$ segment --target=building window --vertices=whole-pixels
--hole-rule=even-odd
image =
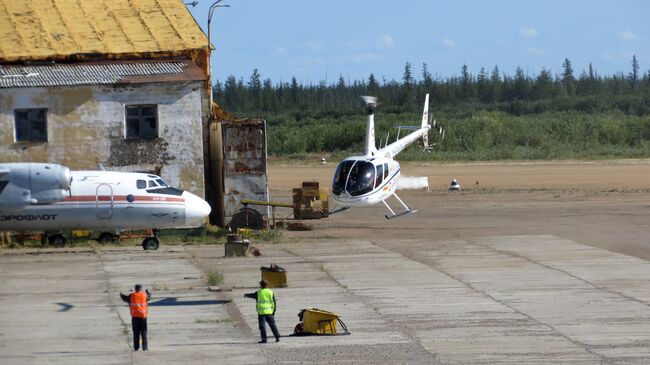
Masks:
[[[157,105],[126,105],[126,138],[136,138],[149,139],[158,137]]]
[[[37,108],[33,109],[18,109],[14,110],[16,139],[17,142],[47,142],[47,109],[43,108]]]

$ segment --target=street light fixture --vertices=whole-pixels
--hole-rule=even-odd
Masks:
[[[210,50],[214,49],[212,46],[210,39],[211,39],[211,28],[210,28],[212,16],[215,9],[219,7],[230,7],[230,5],[226,4],[219,4],[219,3],[224,0],[218,0],[211,5],[208,12],[208,43]]]
[[[223,0],[218,0],[212,4],[209,9],[208,14],[208,55],[209,53],[208,60],[208,79],[210,82],[210,107],[212,106],[213,98],[213,89],[211,77],[211,52],[214,48],[212,47],[211,38],[211,21],[214,10],[219,7],[230,7],[230,5],[224,4],[218,4]]]

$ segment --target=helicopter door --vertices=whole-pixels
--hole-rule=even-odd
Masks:
[[[113,190],[111,185],[104,183],[97,185],[96,192],[96,214],[97,218],[102,219],[111,219],[112,217],[114,201]]]
[[[376,174],[375,185],[375,189],[379,187],[382,184],[384,175],[384,165],[382,164],[376,166]]]

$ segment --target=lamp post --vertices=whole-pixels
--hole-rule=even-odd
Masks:
[[[213,90],[211,76],[211,52],[213,49],[211,42],[211,21],[214,10],[219,7],[230,7],[230,5],[224,4],[219,4],[222,0],[218,0],[212,4],[209,9],[208,14],[208,20],[207,22],[208,26],[207,30],[208,36],[208,50],[209,54],[208,59],[208,79],[210,82],[210,108],[212,107],[213,97]]]
[[[213,208],[210,221],[220,226],[225,226],[224,218],[223,179],[223,150],[219,147],[215,147],[213,156],[212,149],[212,145],[221,146],[223,140],[221,128],[221,122],[214,123],[214,129],[212,123],[208,127],[208,144],[210,147],[208,154],[210,162],[209,167],[205,170],[209,171],[210,181],[207,193],[210,203]],[[208,36],[208,76],[210,91],[210,104],[209,109],[212,114],[213,94],[213,87],[211,77],[211,53],[212,49],[211,38],[211,21],[214,10],[218,7],[230,7],[230,5],[223,5],[219,3],[223,0],[218,0],[210,6],[208,13],[208,26],[207,30]]]
[[[211,35],[211,28],[210,28],[212,16],[215,9],[219,7],[230,7],[230,5],[224,4],[219,4],[219,3],[224,0],[218,0],[211,5],[208,12],[208,44],[210,49],[213,49],[210,41]]]

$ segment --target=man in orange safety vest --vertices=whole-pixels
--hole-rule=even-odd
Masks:
[[[130,311],[132,319],[133,345],[134,351],[138,351],[140,344],[140,336],[142,339],[142,347],[143,351],[148,351],[147,334],[147,328],[148,306],[147,302],[151,299],[151,295],[147,288],[146,291],[146,295],[142,290],[142,284],[135,284],[135,292],[130,293],[129,295],[125,295],[120,292],[120,295],[123,301],[129,303]]]

